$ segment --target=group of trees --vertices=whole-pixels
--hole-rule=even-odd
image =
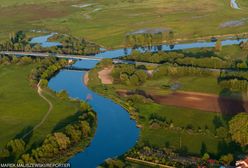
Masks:
[[[155,52],[148,52],[142,53],[137,50],[135,50],[129,55],[122,58],[128,60],[137,61],[155,63],[160,63],[158,64],[166,63],[175,64],[183,66],[189,66],[206,68],[223,69],[247,69],[248,67],[248,63],[247,59],[245,60],[235,59],[237,60],[230,60],[219,57],[215,52],[207,50],[208,49],[202,49],[204,50],[197,53],[192,53],[183,51],[171,52],[161,52],[163,51]]]
[[[120,65],[115,65],[115,66],[112,73],[113,78],[116,83],[122,83],[126,85],[130,85],[137,86],[142,84],[147,80],[148,76],[146,72],[144,70],[140,69],[135,69],[137,68],[133,65],[125,64],[118,64]]]
[[[59,70],[67,65],[68,65],[67,61],[63,59],[58,59],[54,57],[48,57],[50,58],[45,58],[40,60],[38,66],[37,66],[33,69],[32,70],[29,78],[31,82],[31,84],[35,85],[40,81],[41,86],[46,86],[48,82],[48,81],[54,74],[55,73]]]
[[[62,132],[56,132],[47,136],[40,147],[33,149],[31,153],[27,153],[22,155],[18,161],[18,163],[25,163],[23,164],[30,163],[45,163],[53,161],[57,159],[60,159],[61,155],[62,155],[68,151],[73,147],[79,143],[81,141],[87,141],[88,137],[92,136],[92,128],[94,125],[96,121],[95,115],[93,111],[90,110],[92,109],[87,109],[86,111],[82,112],[82,113],[78,118],[76,122],[72,124],[68,124],[63,130]]]
[[[162,32],[159,32],[155,33],[140,33],[134,34],[136,33],[126,35],[125,44],[126,42],[126,47],[137,48],[137,47],[152,46],[158,45],[162,44],[163,38],[163,34]]]
[[[36,60],[33,60],[32,58],[24,56],[24,57],[8,56],[0,55],[0,64],[4,65],[17,64],[24,65],[32,63],[32,62]]]
[[[221,87],[225,88],[229,88],[232,91],[237,91],[246,92],[248,88],[248,75],[246,71],[224,71],[226,72],[221,72],[219,78],[218,76],[218,81]]]
[[[96,124],[96,118],[95,114],[91,108],[86,102],[82,102],[80,110],[77,114],[77,118],[70,123],[67,124],[64,128],[60,128],[61,131],[50,134],[45,138],[40,146],[30,152],[27,152],[27,147],[23,139],[16,139],[9,141],[5,147],[0,151],[0,162],[16,162],[24,164],[37,163],[49,163],[61,159],[60,157],[62,157],[74,147],[80,143],[86,144],[86,140],[88,143],[89,137],[93,137],[93,131]]]
[[[62,43],[62,45],[49,47],[43,47],[39,44],[30,44],[30,40],[23,31],[18,31],[20,32],[15,33],[10,36],[10,39],[2,43],[0,43],[0,50],[5,51],[15,51],[36,52],[47,52],[51,53],[70,54],[81,55],[98,53],[100,50],[100,46],[86,40],[82,38],[77,38],[67,35],[56,34],[55,36],[49,39],[52,40],[57,40]]]
[[[246,113],[240,113],[232,118],[230,122],[229,120],[229,127],[231,136],[234,141],[238,143],[242,146],[244,147],[248,147],[248,114]]]
[[[131,54],[127,56],[126,55],[123,59],[131,60],[136,61],[148,62],[153,63],[163,63],[167,62],[174,63],[176,59],[185,57],[183,53],[171,52],[154,52],[156,53],[148,52],[142,53],[137,50],[133,50]]]
[[[246,80],[234,78],[235,79],[222,79],[218,81],[220,82],[218,82],[221,87],[225,89],[227,89],[225,88],[232,90],[230,91],[239,92],[247,92],[248,86],[248,81]]]
[[[153,74],[153,78],[156,79],[165,76],[175,76],[179,77],[184,76],[208,76],[212,74],[211,71],[204,69],[192,67],[177,66],[173,66],[164,64],[164,65],[159,66],[154,72]]]
[[[94,54],[100,52],[100,46],[94,43],[87,41],[83,38],[78,38],[67,35],[61,34],[56,34],[47,40],[52,41],[58,41],[63,45],[61,46],[55,47],[51,47],[50,52],[55,53],[68,54],[79,55],[90,54]]]

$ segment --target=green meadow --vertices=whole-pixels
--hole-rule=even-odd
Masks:
[[[175,38],[180,39],[189,39],[220,34],[233,34],[246,32],[248,27],[246,19],[248,15],[247,11],[248,7],[248,2],[245,0],[238,0],[241,10],[231,9],[229,0],[209,0],[205,1],[197,0],[188,0],[183,3],[177,0],[135,0],[131,1],[125,0],[120,1],[118,0],[72,0],[68,1],[64,0],[47,0],[43,1],[25,0],[20,1],[16,0],[1,0],[0,11],[0,24],[1,30],[0,35],[0,39],[4,39],[8,38],[10,32],[14,32],[20,30],[24,30],[29,31],[34,29],[39,30],[45,30],[71,34],[80,37],[84,37],[89,40],[99,43],[108,48],[119,47],[124,44],[122,43],[126,33],[137,30],[147,28],[162,28],[174,30]],[[244,24],[235,27],[231,26],[221,27],[221,24],[232,21],[238,21],[244,19]]]
[[[27,131],[31,129],[41,121],[43,117],[47,112],[49,107],[47,102],[40,97],[37,92],[37,88],[31,88],[28,78],[32,68],[36,65],[0,65],[0,75],[1,79],[0,88],[0,114],[1,116],[0,121],[1,125],[0,130],[1,133],[0,138],[0,148],[4,146],[7,142],[16,137],[21,138]],[[50,92],[46,90],[43,95],[50,100],[53,104],[53,108],[51,112],[43,124],[31,134],[28,144],[30,146],[38,144],[43,141],[43,140],[48,134],[57,130],[65,123],[70,123],[70,117],[78,111],[79,107],[78,103],[69,102],[60,100],[55,94]]]

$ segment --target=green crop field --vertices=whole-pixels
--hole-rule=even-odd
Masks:
[[[31,70],[34,65],[10,65],[6,66],[0,65],[0,75],[1,79],[0,90],[0,114],[1,116],[0,121],[1,125],[0,130],[1,133],[0,138],[0,147],[2,147],[9,141],[15,137],[19,135],[23,135],[24,129],[32,128],[41,121],[44,116],[48,110],[48,103],[39,96],[36,89],[31,87],[28,80],[28,75],[30,74]],[[62,121],[71,116],[78,110],[78,105],[74,103],[63,101],[59,99],[52,93],[46,92],[44,95],[51,101],[53,105],[53,109],[48,117],[42,125],[38,129],[33,132],[28,144],[31,145],[39,143],[50,133],[55,129],[59,129],[57,124]]]
[[[131,1],[123,0],[89,0],[85,1],[79,0],[50,0],[40,1],[28,0],[16,1],[2,0],[0,14],[0,28],[1,26],[0,38],[4,39],[8,37],[10,32],[21,30],[29,31],[33,29],[53,31],[71,34],[75,36],[84,37],[90,40],[94,41],[107,47],[117,47],[123,44],[123,40],[126,33],[132,31],[147,28],[167,28],[175,31],[175,38],[185,39],[219,34],[236,33],[246,32],[248,27],[246,19],[248,15],[247,11],[248,7],[248,2],[245,0],[238,0],[241,10],[236,10],[230,7],[230,0],[208,0],[204,1],[198,0],[189,0],[184,2],[177,0],[135,0]],[[240,25],[228,25],[231,21],[242,21]],[[225,24],[226,22],[228,26],[221,27]]]

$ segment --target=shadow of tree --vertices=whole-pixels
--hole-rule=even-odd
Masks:
[[[58,122],[54,127],[52,132],[56,132],[67,126],[68,124],[72,124],[73,122],[77,121],[79,116],[82,115],[82,112],[79,111],[77,112],[73,115],[63,119]]]
[[[244,105],[241,93],[235,93],[235,99],[233,98],[228,98],[228,96],[233,95],[233,92],[226,88],[219,93],[219,97],[218,102],[221,112],[223,116],[233,116],[241,112],[245,112],[246,110],[244,106]]]
[[[21,132],[17,133],[14,139],[23,139],[27,145],[29,143],[31,138],[33,135],[33,126],[28,126],[24,128],[24,130],[23,128]]]

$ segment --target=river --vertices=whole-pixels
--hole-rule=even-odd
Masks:
[[[239,5],[237,4],[236,0],[231,0],[230,4],[231,2],[231,7],[235,9],[240,9]]]
[[[62,90],[66,90],[70,97],[78,99],[85,100],[88,94],[92,94],[92,100],[89,101],[89,103],[97,114],[97,119],[98,119],[96,132],[94,137],[90,145],[83,151],[77,154],[69,160],[73,168],[95,168],[105,160],[109,158],[120,156],[126,152],[135,145],[139,137],[140,130],[136,126],[135,121],[130,119],[128,112],[119,105],[115,103],[111,100],[101,96],[88,89],[84,84],[83,79],[85,72],[74,71],[66,70],[61,70],[57,75],[50,80],[48,86],[53,90],[57,92]],[[161,46],[160,49],[164,51],[168,51],[173,50],[194,48],[211,47],[215,47],[215,42],[194,42],[192,43],[177,44],[173,47],[166,45]],[[96,57],[103,58],[115,58],[126,55],[131,53],[131,49],[117,49],[103,52],[95,55]],[[77,62],[72,66],[82,68],[94,68],[97,62],[97,61],[84,60]],[[238,44],[242,41],[247,41],[247,39],[243,39],[241,40],[225,40],[221,42],[223,46],[235,44]],[[149,49],[152,51],[156,51],[159,49],[156,47]],[[138,49],[142,52],[146,52],[146,49]]]

